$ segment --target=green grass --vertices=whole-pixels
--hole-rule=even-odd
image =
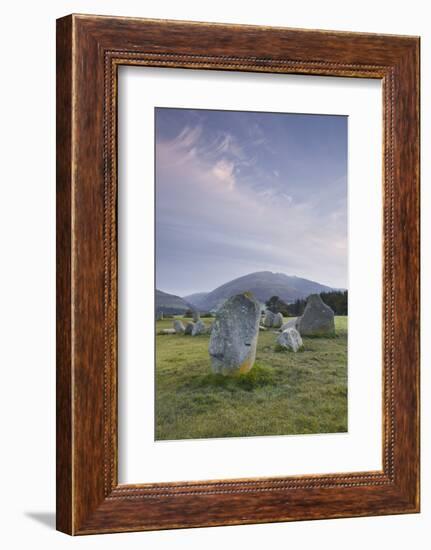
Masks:
[[[347,317],[336,317],[336,336],[329,338],[303,338],[304,350],[297,353],[276,351],[276,335],[271,330],[260,332],[255,365],[249,373],[235,377],[226,377],[211,373],[208,351],[209,336],[156,335],[156,440],[269,435],[332,433],[347,431]],[[172,320],[157,321],[156,330],[172,327]]]

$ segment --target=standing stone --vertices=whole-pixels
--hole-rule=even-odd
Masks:
[[[296,352],[301,348],[302,348],[303,344],[301,336],[295,328],[291,327],[285,330],[278,336],[277,341],[280,347],[284,349],[289,350]]]
[[[159,321],[163,320],[164,318],[163,312],[159,311],[156,314],[156,320]]]
[[[184,335],[191,335],[194,327],[194,323],[193,322],[189,322],[186,324],[185,331]]]
[[[212,371],[226,376],[247,373],[254,365],[259,330],[260,312],[260,306],[251,293],[246,292],[232,297],[225,301],[221,308],[217,312],[210,338],[209,349]]]
[[[173,324],[174,329],[177,334],[184,334],[185,330],[185,327],[181,320],[175,320]]]
[[[202,320],[199,319],[194,325],[191,332],[191,336],[194,336],[207,333],[206,332],[207,328],[205,324]]]
[[[273,323],[275,315],[269,310],[267,310],[264,319],[263,324],[265,327],[270,328],[273,326]]]
[[[200,315],[199,311],[195,310],[194,309],[192,314],[193,316],[193,322],[197,323],[200,319]]]
[[[274,328],[280,328],[283,324],[284,321],[283,316],[279,311],[278,313],[274,315],[272,326]]]
[[[332,309],[322,301],[321,296],[317,294],[309,295],[303,315],[297,320],[297,328],[302,336],[331,336],[335,335],[335,330],[334,313]]]

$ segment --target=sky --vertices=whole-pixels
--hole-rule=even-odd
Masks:
[[[155,114],[156,224],[156,288],[181,296],[197,292],[207,292],[237,277],[256,271],[273,271],[306,278],[338,288],[347,288],[347,116],[156,108]]]

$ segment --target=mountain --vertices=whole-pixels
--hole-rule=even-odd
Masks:
[[[184,295],[183,300],[184,300],[195,308],[199,310],[203,310],[206,296],[210,293],[207,292],[200,292],[185,296]]]
[[[209,311],[216,309],[228,298],[236,294],[247,291],[252,292],[257,299],[262,303],[266,302],[271,296],[279,296],[284,302],[292,302],[298,299],[305,298],[314,293],[328,292],[334,290],[330,287],[305,279],[294,276],[290,276],[280,273],[274,273],[267,271],[262,271],[249,274],[230,281],[220,286],[201,299],[199,309]]]
[[[156,288],[155,302],[156,312],[162,312],[166,314],[173,315],[179,315],[190,309],[191,309],[191,305],[185,301],[185,300],[178,296],[161,291]]]

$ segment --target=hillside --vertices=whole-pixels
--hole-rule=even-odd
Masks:
[[[206,296],[210,293],[206,292],[199,292],[197,293],[191,294],[183,297],[183,300],[190,304],[197,309],[201,310],[204,306]]]
[[[311,294],[316,293],[333,291],[332,288],[310,280],[294,276],[289,276],[282,273],[274,273],[267,271],[262,271],[249,274],[230,281],[220,286],[200,299],[199,309],[208,311],[216,309],[228,298],[236,294],[246,291],[252,292],[257,299],[263,303],[273,296],[278,296],[285,302],[292,302],[298,299],[305,298]]]
[[[182,298],[178,296],[161,291],[156,288],[155,300],[155,304],[156,312],[163,312],[164,314],[177,315],[183,314],[187,310],[191,309],[191,305]]]

